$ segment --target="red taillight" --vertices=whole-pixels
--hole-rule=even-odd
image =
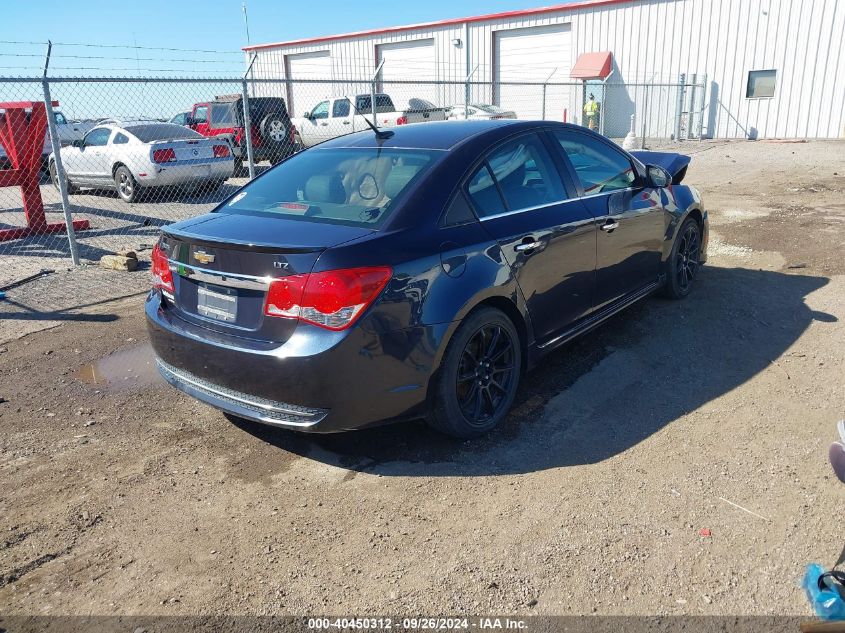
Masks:
[[[227,145],[213,145],[213,156],[216,158],[225,158],[230,155],[229,148]]]
[[[153,287],[172,293],[174,292],[174,283],[167,256],[161,248],[159,244],[156,244],[152,252],[152,261],[151,268]]]
[[[406,116],[402,116],[397,119],[396,124],[397,125],[403,125],[408,124],[408,120]]]
[[[167,148],[165,149],[158,149],[153,151],[153,162],[159,163],[176,162],[176,156],[174,148]]]
[[[272,282],[268,291],[264,312],[266,316],[298,319],[331,330],[342,330],[348,328],[357,318],[377,297],[392,277],[392,269],[385,267],[365,267],[352,269],[345,269],[298,275],[277,279]]]

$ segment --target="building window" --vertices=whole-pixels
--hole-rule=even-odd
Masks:
[[[749,72],[748,78],[746,98],[771,98],[774,96],[776,81],[776,70],[756,70]]]

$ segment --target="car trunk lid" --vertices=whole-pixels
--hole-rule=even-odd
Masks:
[[[323,251],[330,247],[370,234],[371,230],[349,226],[317,224],[289,219],[238,214],[214,213],[166,227],[161,237],[161,246],[169,261],[174,283],[173,297],[165,302],[165,309],[174,310],[179,317],[190,322],[230,336],[283,344],[295,330],[296,320],[263,315],[268,286],[273,279],[309,273]]]

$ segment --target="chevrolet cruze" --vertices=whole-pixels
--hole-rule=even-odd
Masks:
[[[464,439],[488,432],[505,418],[523,374],[548,353],[656,290],[674,298],[686,297],[706,256],[709,222],[697,190],[681,183],[690,159],[676,154],[627,153],[606,138],[580,127],[559,123],[498,120],[428,123],[344,136],[299,153],[249,183],[208,214],[166,227],[152,255],[153,288],[145,304],[149,330],[161,375],[178,389],[233,416],[300,431],[333,432],[422,417],[435,429]]]

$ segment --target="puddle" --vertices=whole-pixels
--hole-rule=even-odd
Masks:
[[[156,369],[153,350],[148,343],[117,351],[94,362],[83,366],[73,375],[77,380],[96,387],[112,391],[133,390],[165,383]]]

